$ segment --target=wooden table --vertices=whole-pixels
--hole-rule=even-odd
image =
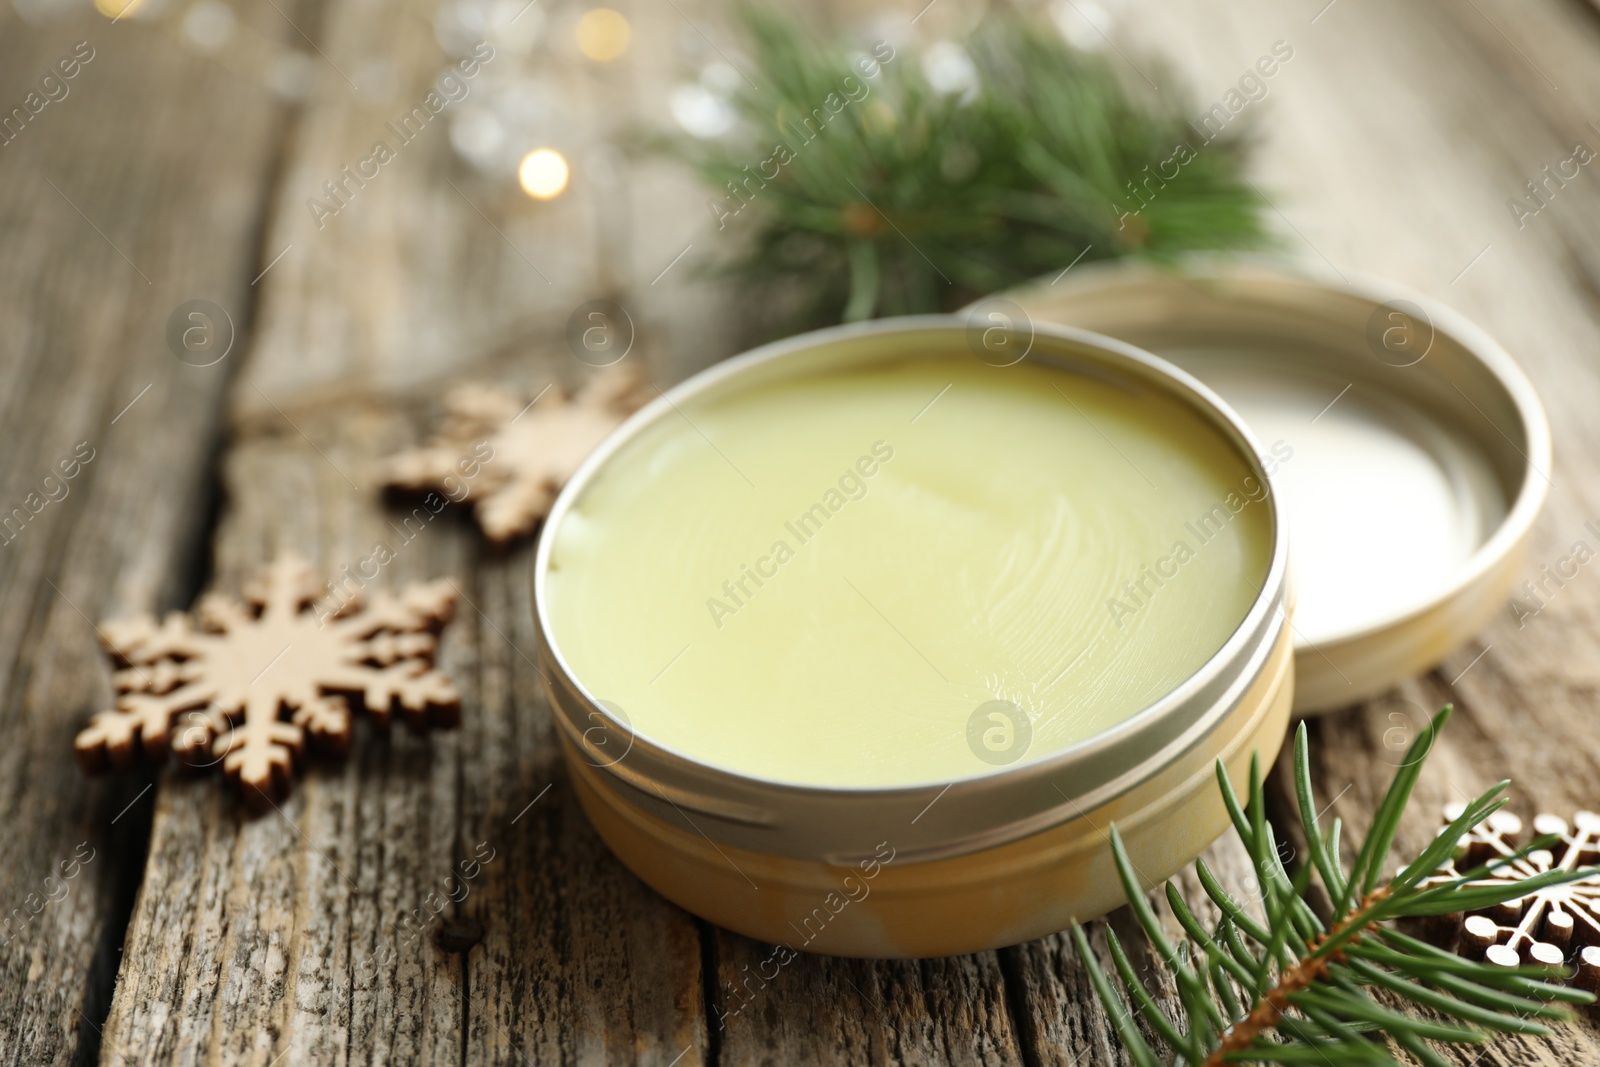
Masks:
[[[964,958],[871,962],[801,957],[736,1015],[725,994],[767,950],[681,913],[622,870],[587,826],[561,770],[532,655],[528,546],[491,553],[466,522],[439,522],[384,570],[384,583],[448,574],[467,596],[442,653],[466,700],[463,728],[433,740],[362,735],[347,765],[311,769],[281,813],[250,819],[218,782],[164,774],[85,782],[70,756],[73,733],[110,695],[91,619],[186,606],[204,586],[230,590],[273,551],[293,547],[332,572],[367,553],[390,517],[377,490],[383,457],[420,440],[447,382],[508,380],[532,389],[578,377],[562,336],[571,309],[602,295],[625,304],[639,328],[638,352],[664,384],[734,351],[738,308],[687,268],[717,241],[702,196],[679,170],[606,149],[632,126],[667,122],[666,91],[711,41],[729,44],[718,9],[686,0],[618,0],[636,30],[629,56],[603,69],[570,56],[545,63],[578,177],[568,194],[544,206],[463,166],[440,123],[414,140],[331,219],[307,208],[442,68],[429,2],[238,0],[229,42],[207,53],[185,3],[115,23],[67,0],[0,6],[0,105],[9,110],[80,40],[94,50],[68,88],[0,148],[0,421],[0,510],[8,514],[82,441],[95,458],[0,551],[0,906],[14,921],[0,950],[0,1063],[966,1063],[1111,1064],[1118,1053],[1074,951],[1063,936]],[[1600,324],[1600,187],[1589,167],[1520,220],[1506,202],[1582,144],[1600,149],[1600,15],[1580,0],[1139,2],[1116,8],[1119,39],[1134,63],[1165,54],[1207,107],[1280,39],[1295,53],[1248,111],[1262,136],[1257,177],[1290,250],[1411,285],[1468,312],[1522,360],[1549,405],[1559,457],[1529,570],[1600,542]],[[1600,584],[1592,565],[1520,623],[1509,609],[1473,644],[1384,698],[1313,724],[1319,790],[1359,832],[1395,761],[1396,728],[1448,699],[1461,709],[1424,778],[1398,849],[1418,848],[1442,802],[1510,775],[1519,809],[1564,812],[1600,805]],[[455,911],[484,925],[482,944],[457,955],[394,930],[483,841],[495,855]],[[238,331],[228,358],[204,368],[175,360],[164,337],[172,310],[193,298],[220,304]],[[1511,1040],[1456,1055],[1460,1063],[1600,1062],[1600,1028],[1584,1020],[1549,1040]],[[921,23],[935,33],[980,16],[971,5],[944,0]],[[32,913],[49,873],[90,854],[59,899]],[[1235,880],[1247,875],[1226,841],[1209,854]],[[298,71],[309,80],[300,99],[268,88]],[[548,32],[570,35],[571,9],[555,9]],[[1279,769],[1274,818],[1293,818]]]

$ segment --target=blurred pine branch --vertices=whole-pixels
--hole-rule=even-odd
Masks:
[[[1209,140],[1187,121],[1202,111],[1153,60],[1139,59],[1139,68],[1161,80],[1157,93],[1118,58],[1075,50],[1050,24],[1006,8],[991,9],[958,49],[948,42],[920,55],[882,43],[863,48],[821,39],[772,9],[744,5],[738,15],[753,63],[731,101],[739,123],[723,138],[672,137],[661,146],[692,167],[709,189],[708,209],[723,239],[713,272],[734,279],[759,306],[787,308],[786,330],[878,316],[953,310],[978,296],[1088,261],[1133,256],[1164,260],[1192,250],[1256,247],[1266,244],[1257,194],[1243,178],[1247,142],[1233,128]],[[929,81],[937,60],[956,67],[957,87]]]

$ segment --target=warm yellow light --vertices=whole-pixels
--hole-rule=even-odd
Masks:
[[[536,199],[547,200],[558,196],[566,187],[569,176],[569,167],[563,156],[553,149],[541,148],[527,154],[519,166],[519,181],[525,192]]]
[[[580,17],[576,26],[576,38],[579,49],[585,57],[598,62],[605,62],[621,56],[628,48],[631,36],[631,27],[626,17],[618,11],[609,8],[599,7],[590,10]]]
[[[114,20],[135,14],[144,0],[94,0],[94,5],[97,11],[103,15]]]

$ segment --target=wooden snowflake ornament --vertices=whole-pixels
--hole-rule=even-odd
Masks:
[[[1599,872],[1572,882],[1550,886],[1483,912],[1444,917],[1447,924],[1432,931],[1435,940],[1455,940],[1458,953],[1504,966],[1540,965],[1559,968],[1575,962],[1574,983],[1592,991],[1600,991],[1600,876]],[[1557,837],[1551,849],[1535,849],[1526,856],[1492,870],[1469,885],[1511,883],[1555,869],[1571,871],[1590,866],[1600,859],[1600,814],[1580,810],[1570,823],[1552,814],[1537,814],[1532,823],[1533,838]],[[1454,859],[1421,884],[1451,881],[1489,861],[1514,855],[1527,840],[1522,819],[1504,810],[1496,812],[1460,840]],[[1454,804],[1445,807],[1445,824],[1460,816],[1464,805]]]
[[[360,596],[327,598],[317,572],[296,556],[282,556],[256,576],[243,590],[245,603],[213,593],[201,598],[192,617],[174,612],[159,622],[147,615],[105,623],[100,632],[108,655],[123,668],[115,671],[116,707],[96,714],[74,742],[80,762],[89,773],[133,766],[141,751],[158,762],[173,750],[182,762],[198,768],[219,763],[255,807],[264,808],[287,794],[291,773],[309,741],[316,748],[343,756],[350,743],[352,701],[384,726],[396,708],[413,728],[454,726],[459,720],[459,697],[451,681],[433,666],[438,632],[453,616],[456,593],[446,580],[410,585],[397,596],[381,592],[364,605]]]
[[[474,384],[454,388],[445,398],[446,416],[427,446],[397,455],[390,463],[385,483],[391,488],[409,491],[440,490],[456,501],[472,500],[480,529],[491,541],[502,544],[533,532],[549,510],[559,490],[590,452],[645,400],[639,378],[630,372],[610,368],[599,373],[572,398],[553,385],[529,403],[505,389]]]

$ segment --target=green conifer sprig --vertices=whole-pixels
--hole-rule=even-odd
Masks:
[[[1140,1017],[1170,1050],[1172,1064],[1275,1063],[1398,1065],[1382,1038],[1426,1067],[1451,1067],[1428,1043],[1480,1042],[1491,1033],[1546,1034],[1544,1022],[1568,1018],[1560,1004],[1591,1004],[1593,995],[1550,981],[1563,976],[1547,967],[1504,967],[1468,960],[1400,932],[1392,922],[1480,909],[1593,874],[1595,869],[1555,870],[1519,881],[1480,883],[1485,876],[1556,840],[1546,836],[1446,883],[1422,884],[1454,853],[1462,836],[1504,805],[1505,780],[1480,795],[1413,860],[1387,881],[1381,877],[1386,856],[1432,743],[1452,711],[1446,705],[1415,740],[1374,815],[1372,827],[1348,869],[1342,861],[1339,819],[1325,832],[1317,818],[1303,722],[1295,734],[1294,771],[1307,857],[1292,876],[1286,869],[1265,812],[1259,764],[1252,760],[1247,798],[1242,805],[1222,762],[1216,764],[1219,786],[1235,830],[1255,865],[1263,895],[1259,921],[1228,893],[1202,860],[1195,863],[1199,880],[1222,917],[1207,929],[1169,881],[1165,897],[1188,938],[1174,945],[1150,905],[1114,826],[1110,831],[1116,864],[1134,914],[1174,980],[1184,1018],[1168,1019],[1143,984],[1113,931],[1106,929],[1116,979],[1101,967],[1079,923],[1071,931],[1094,987],[1136,1067],[1157,1067],[1163,1062],[1135,1019]],[[1320,920],[1307,896],[1315,876],[1333,903],[1330,922]]]
[[[1235,126],[1220,135],[1198,133],[1188,120],[1201,111],[1153,59],[1140,58],[1138,67],[1163,83],[1156,93],[1121,58],[1075,50],[1047,23],[1000,5],[989,10],[962,44],[978,76],[968,92],[930,85],[914,46],[883,50],[822,39],[768,8],[743,6],[739,17],[752,61],[747,83],[731,98],[739,123],[728,137],[710,140],[671,138],[663,147],[693,168],[706,184],[721,251],[719,267],[762,306],[786,306],[789,328],[889,315],[953,310],[978,296],[1060,271],[1075,262],[1129,256],[1169,259],[1191,250],[1263,246],[1259,196],[1242,175],[1247,144]]]

